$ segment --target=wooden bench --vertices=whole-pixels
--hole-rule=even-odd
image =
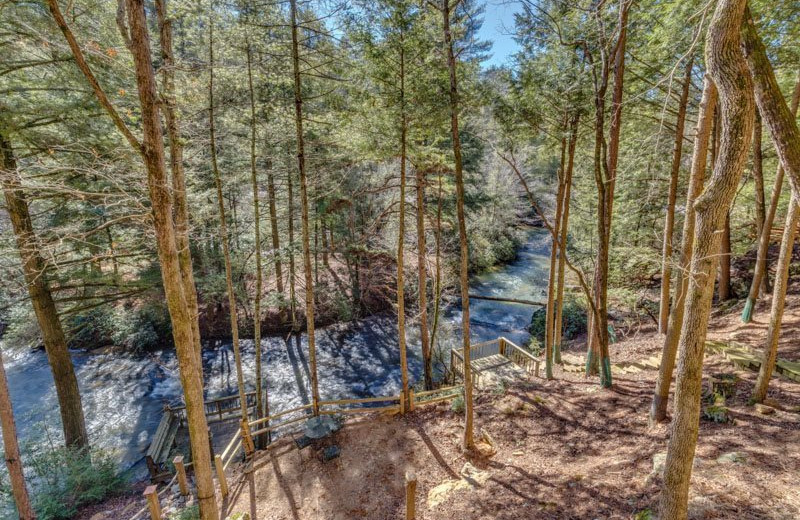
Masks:
[[[151,482],[156,483],[168,480],[172,474],[167,470],[166,465],[169,459],[170,452],[175,444],[175,439],[180,423],[179,418],[168,410],[165,410],[161,420],[148,449],[145,458],[150,475]]]

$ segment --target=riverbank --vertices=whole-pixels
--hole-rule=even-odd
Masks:
[[[342,450],[341,458],[324,464],[307,452],[299,452],[289,438],[256,455],[252,474],[239,467],[232,474],[232,499],[222,503],[225,515],[248,512],[253,520],[285,519],[322,520],[362,518],[381,519],[403,518],[405,472],[410,469],[417,475],[417,512],[425,520],[542,518],[547,519],[590,518],[626,519],[647,517],[655,511],[670,428],[667,424],[648,428],[647,415],[657,370],[649,369],[615,375],[614,388],[605,391],[594,381],[556,366],[554,381],[533,377],[500,390],[479,392],[475,402],[476,432],[487,432],[495,446],[469,455],[460,449],[463,416],[444,404],[417,410],[404,416],[373,416],[350,420],[335,440]],[[800,516],[796,477],[800,469],[800,453],[785,448],[800,443],[800,384],[777,375],[770,386],[770,408],[754,408],[747,403],[757,373],[738,368],[718,353],[707,352],[703,374],[735,373],[739,380],[726,404],[732,421],[720,423],[702,419],[690,495],[690,519],[793,519]],[[717,341],[744,341],[758,350],[766,336],[768,301],[760,301],[753,323],[740,324],[737,306],[714,314],[708,337]],[[644,328],[612,345],[612,361],[658,355],[661,341],[654,329]],[[123,501],[89,510],[79,520],[112,520],[123,507],[132,510],[144,503],[135,493]],[[787,303],[787,324],[794,328],[800,321],[800,294],[793,290]],[[793,338],[785,334],[780,346],[782,357],[800,360]],[[578,341],[565,347],[567,354],[582,355],[584,347]]]

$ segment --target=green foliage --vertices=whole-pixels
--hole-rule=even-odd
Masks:
[[[72,518],[80,507],[89,504],[99,502],[110,496],[124,491],[126,484],[124,477],[118,472],[115,462],[108,454],[98,450],[84,451],[60,447],[35,453],[27,463],[34,475],[33,481],[35,482],[33,501],[38,517],[43,520],[55,520]]]
[[[579,335],[586,332],[587,320],[587,310],[586,305],[583,299],[571,294],[565,294],[562,318],[562,338],[565,340],[573,339]],[[542,307],[534,311],[528,330],[532,337],[532,345],[538,346],[544,344],[545,328],[546,308]]]
[[[170,520],[200,520],[199,510],[199,506],[195,504],[195,505],[190,506],[182,509],[176,513],[170,516]]]
[[[463,395],[459,395],[458,397],[454,398],[451,402],[451,412],[458,414],[463,413],[465,409],[465,404]]]
[[[655,517],[652,511],[648,508],[638,512],[633,516],[633,520],[653,520]]]
[[[128,304],[117,308],[108,306],[98,307],[87,312],[73,315],[66,322],[70,334],[70,346],[74,348],[93,348],[111,344],[122,347],[129,351],[143,351],[163,347],[171,343],[171,324],[166,306],[160,301],[147,299],[138,305]]]

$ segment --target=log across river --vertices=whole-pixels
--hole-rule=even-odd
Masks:
[[[91,443],[113,452],[123,468],[133,469],[134,478],[146,475],[143,457],[160,420],[164,403],[178,402],[181,393],[176,360],[173,351],[165,350],[144,355],[125,354],[112,351],[91,353],[73,352]],[[399,358],[395,316],[383,314],[344,324],[337,324],[317,329],[319,386],[322,400],[397,394],[400,388]],[[471,301],[471,329],[473,342],[491,340],[502,335],[519,344],[528,340],[527,326],[536,307],[526,303],[540,301],[545,297],[550,242],[546,232],[531,228],[515,260],[473,277],[470,290],[481,297]],[[60,434],[59,415],[49,367],[44,352],[21,351],[12,345],[2,345],[22,445],[46,441],[48,435],[56,440]],[[289,338],[269,337],[263,339],[264,369],[272,410],[276,412],[310,402],[308,361],[306,337],[302,335]],[[236,393],[236,376],[230,344],[215,344],[204,347],[203,361],[207,398]],[[445,352],[460,344],[460,306],[452,301],[444,310],[438,348]],[[412,383],[421,378],[422,372],[418,328],[410,326],[407,332],[410,379]],[[254,351],[252,341],[243,340],[243,367],[249,386],[253,387]]]

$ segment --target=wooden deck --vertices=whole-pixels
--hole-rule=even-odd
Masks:
[[[541,360],[509,340],[501,337],[496,340],[471,345],[470,349],[472,376],[473,384],[480,388],[492,388],[518,380],[525,379],[532,371],[537,377]],[[463,377],[463,349],[451,349],[451,369],[455,377]]]

